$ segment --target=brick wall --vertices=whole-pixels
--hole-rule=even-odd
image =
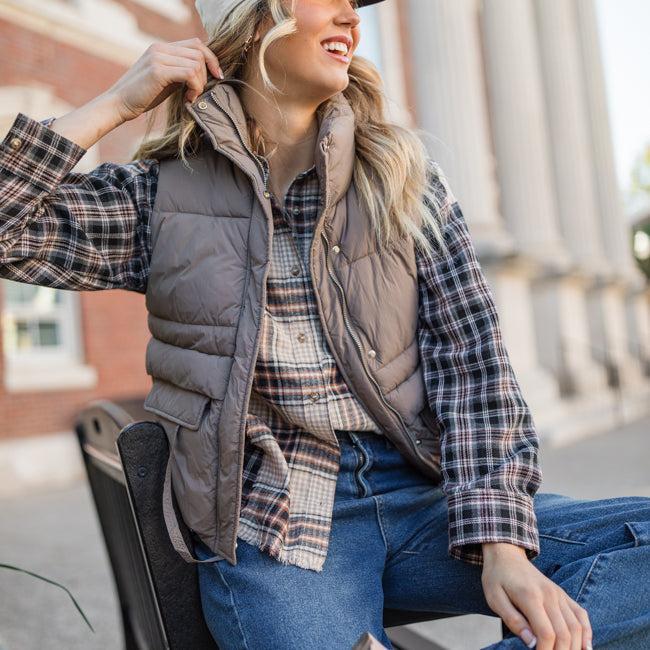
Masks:
[[[116,399],[146,394],[151,383],[144,366],[146,344],[149,338],[143,295],[119,290],[80,293],[84,361],[98,371],[98,385],[90,390],[66,390],[8,393],[0,381],[0,439],[28,436],[71,429],[76,413],[90,400],[101,398]],[[108,88],[126,71],[126,67],[79,49],[74,46],[22,28],[14,23],[0,20],[0,45],[4,55],[0,59],[0,85],[23,85],[31,82],[49,84],[58,97],[74,106],[80,106]],[[196,35],[205,37],[191,0],[185,2],[192,10],[192,20],[182,25],[142,7],[137,3],[125,0],[121,3],[136,16],[141,30],[167,41],[181,40]],[[100,161],[126,162],[144,134],[147,117],[143,117],[123,125],[108,135],[99,143]],[[3,374],[3,360],[0,354],[0,378]]]

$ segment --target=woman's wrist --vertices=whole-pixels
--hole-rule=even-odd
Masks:
[[[523,547],[507,542],[487,542],[482,544],[483,557],[484,562],[496,560],[502,558],[522,557],[527,558],[526,551]]]
[[[109,93],[103,93],[76,109],[54,120],[49,128],[82,147],[88,149],[108,133],[124,122],[119,110],[116,99]]]

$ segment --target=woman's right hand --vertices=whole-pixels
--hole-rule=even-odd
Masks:
[[[159,105],[183,83],[187,86],[185,97],[186,101],[193,102],[203,91],[207,82],[208,69],[214,78],[224,78],[216,55],[197,37],[190,39],[168,43],[153,43],[135,63],[105,94],[113,98],[123,121],[131,120]]]

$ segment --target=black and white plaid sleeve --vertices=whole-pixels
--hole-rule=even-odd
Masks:
[[[39,122],[19,112],[0,146],[0,277],[20,282],[71,290],[125,289],[142,293],[146,292],[150,256],[149,243],[149,217],[157,190],[158,160],[140,160],[125,164],[103,163],[88,173],[70,171],[87,150],[49,128],[55,117]]]
[[[542,475],[538,460],[539,440],[529,408],[523,397],[502,338],[498,316],[491,291],[481,270],[461,208],[452,193],[441,169],[436,165],[436,191],[445,197],[448,219],[443,228],[446,251],[435,242],[437,255],[434,265],[418,253],[420,304],[419,340],[428,398],[441,430],[441,462],[443,489],[448,498],[450,556],[474,564],[482,564],[482,542],[507,542],[524,548],[529,559],[537,557],[540,551],[536,516],[533,507],[533,498],[541,483]]]

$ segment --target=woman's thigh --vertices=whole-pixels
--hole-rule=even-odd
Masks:
[[[383,598],[381,581],[386,555],[373,497],[358,498],[357,485],[352,475],[359,470],[358,458],[345,446],[337,486],[328,553],[321,572],[280,562],[246,541],[238,540],[236,565],[223,561],[197,565],[204,617],[213,636],[222,650],[303,650],[307,648],[327,648],[349,650],[362,634],[369,631],[388,648],[393,648],[383,628]],[[213,555],[203,543],[195,541],[195,551],[199,560]]]
[[[622,584],[622,580],[633,579],[635,575],[621,575],[621,583],[593,585],[589,573],[596,557],[635,547],[640,547],[627,566],[631,568],[638,565],[640,582],[634,588],[643,608],[648,606],[650,577],[650,498],[633,496],[590,500],[573,498],[562,494],[537,492],[534,499],[540,542],[540,554],[532,562],[542,573],[561,586],[574,599],[589,604],[615,602],[622,588],[630,590],[630,583]],[[484,598],[481,581],[482,567],[449,557],[448,548],[447,500],[438,488],[424,493],[415,494],[420,506],[410,510],[412,521],[404,521],[399,512],[390,512],[390,499],[383,507],[389,533],[394,520],[392,541],[383,581],[386,607],[457,613],[475,613],[494,615]],[[594,590],[600,596],[596,601]]]

